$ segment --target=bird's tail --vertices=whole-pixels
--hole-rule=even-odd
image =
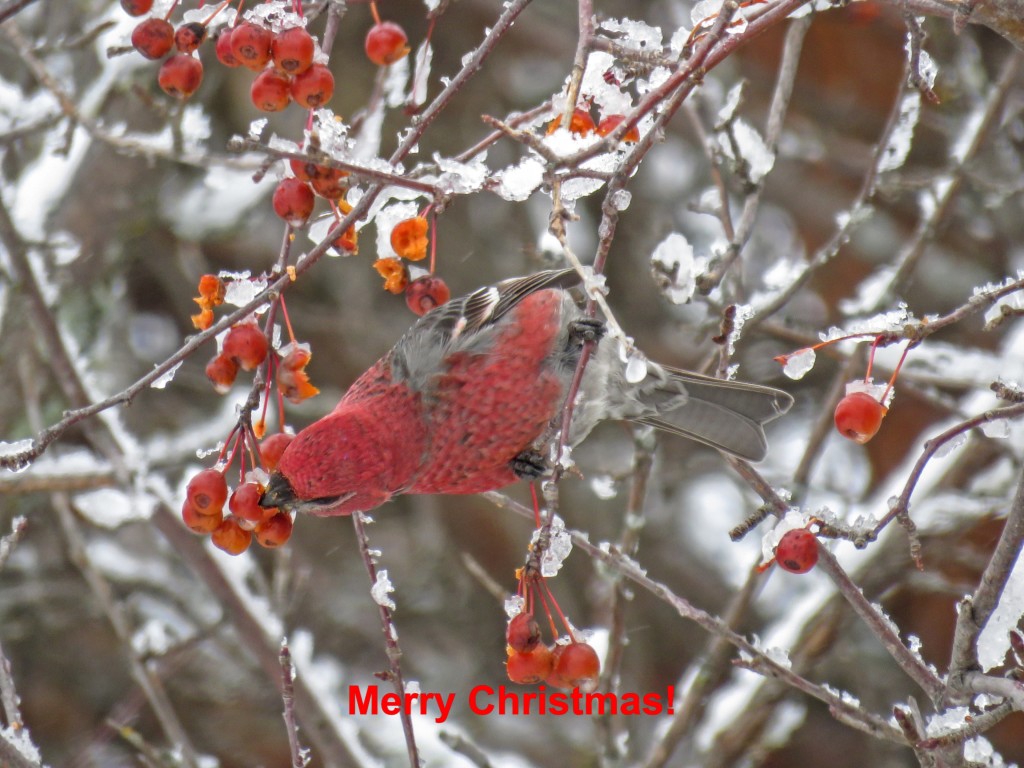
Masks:
[[[637,393],[645,412],[632,417],[633,421],[689,438],[750,461],[761,461],[768,449],[763,425],[783,414],[792,406],[793,399],[788,393],[766,386],[718,379],[660,365],[660,371],[652,371],[651,382],[642,385]]]

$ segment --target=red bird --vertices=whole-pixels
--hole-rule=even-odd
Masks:
[[[545,471],[543,456],[560,423],[565,398],[585,340],[599,341],[585,370],[568,443],[577,445],[601,419],[626,419],[694,439],[744,459],[761,460],[767,448],[762,425],[787,411],[793,402],[789,394],[769,387],[716,379],[647,362],[647,376],[638,383],[627,382],[617,342],[602,338],[603,324],[584,315],[567,290],[580,282],[574,270],[546,271],[486,287],[434,309],[422,317],[389,352],[354,383],[331,413],[300,432],[285,450],[260,504],[320,515],[341,515],[373,509],[396,495],[407,493],[476,493],[500,488],[522,477],[534,477]]]

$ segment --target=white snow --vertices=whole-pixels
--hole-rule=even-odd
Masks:
[[[879,173],[894,170],[902,166],[908,155],[911,148],[914,132],[920,116],[921,95],[919,91],[914,90],[907,93],[901,101],[896,124],[881,154],[878,165]]]
[[[685,236],[677,232],[672,232],[657,245],[651,255],[652,267],[664,293],[672,303],[683,304],[691,300],[696,287],[696,278],[697,274],[694,249]]]
[[[396,605],[394,601],[389,595],[395,591],[393,585],[389,578],[387,569],[382,569],[377,571],[375,583],[371,586],[371,597],[377,604],[392,611],[396,610]]]
[[[800,380],[813,368],[816,360],[816,351],[809,347],[798,350],[787,357],[783,370],[784,375],[793,380]]]

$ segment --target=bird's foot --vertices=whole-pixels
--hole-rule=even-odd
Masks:
[[[606,332],[606,327],[603,321],[593,318],[579,318],[568,323],[568,334],[570,346],[577,346],[581,347],[585,342],[595,342],[600,340]]]
[[[512,459],[510,463],[511,469],[518,479],[534,480],[545,474],[549,471],[549,467],[543,455],[539,452],[531,449],[526,449]]]

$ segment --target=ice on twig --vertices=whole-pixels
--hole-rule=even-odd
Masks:
[[[549,542],[541,557],[541,572],[544,577],[554,577],[560,570],[564,561],[572,551],[572,543],[570,535],[566,530],[562,519],[555,514],[549,530]],[[536,545],[543,528],[534,532],[531,546]]]
[[[183,361],[180,361],[159,376],[150,383],[150,387],[156,389],[164,389],[174,378]]]
[[[526,601],[524,597],[519,595],[513,595],[505,600],[504,605],[505,612],[508,617],[512,618],[524,611],[526,607]]]
[[[394,601],[389,594],[394,592],[394,587],[388,576],[387,568],[377,571],[375,582],[371,588],[371,597],[378,605],[393,611],[397,607]]]
[[[498,183],[496,190],[497,194],[505,200],[519,202],[528,199],[540,186],[543,181],[544,165],[537,157],[529,156],[524,158],[516,165],[508,167],[496,173],[495,178]]]
[[[878,167],[879,173],[894,170],[902,166],[908,155],[912,144],[913,136],[920,115],[921,93],[915,90],[906,94],[900,104],[897,121],[879,158]]]
[[[816,351],[812,348],[808,347],[797,351],[787,356],[783,371],[784,375],[793,380],[800,380],[813,368],[816,360]]]
[[[685,236],[674,231],[657,245],[651,255],[651,265],[655,280],[671,303],[682,304],[691,300],[696,286],[696,262],[693,248]]]

